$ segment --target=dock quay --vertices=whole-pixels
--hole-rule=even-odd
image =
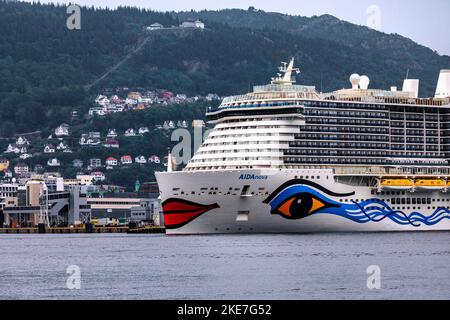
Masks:
[[[132,234],[150,234],[161,233],[165,233],[165,227],[163,226],[145,226],[147,227],[135,228],[130,228],[127,232],[127,233]]]
[[[148,226],[146,227],[129,229],[128,227],[93,227],[90,231],[85,228],[55,227],[47,228],[44,233],[51,234],[66,234],[89,233],[118,233],[141,234],[161,234],[165,233],[165,228],[162,226]],[[40,229],[36,228],[0,228],[0,234],[38,234]]]

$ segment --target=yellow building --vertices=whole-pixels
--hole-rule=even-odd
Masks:
[[[8,169],[9,167],[9,160],[5,159],[0,159],[0,171],[4,171]]]
[[[141,94],[138,92],[131,92],[128,94],[128,98],[136,100],[139,100],[141,98]]]

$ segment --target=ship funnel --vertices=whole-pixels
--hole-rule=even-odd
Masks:
[[[436,90],[435,97],[436,98],[443,98],[450,97],[450,70],[441,70],[440,73]]]
[[[419,90],[419,80],[417,79],[405,79],[403,83],[403,86],[402,91],[412,93],[414,98],[418,98]]]

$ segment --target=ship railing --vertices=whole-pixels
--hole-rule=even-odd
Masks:
[[[337,92],[331,93],[322,94],[322,98],[326,100],[339,101],[365,102],[397,104],[414,105],[437,106],[444,106],[450,104],[450,98],[443,98],[416,98],[397,96],[398,97],[385,95],[385,91],[378,91],[378,95],[373,93],[369,95],[364,95],[363,93],[347,94],[342,94]],[[377,90],[373,90],[371,91],[377,92]]]
[[[315,92],[316,90],[314,86],[294,85],[283,85],[271,84],[267,85],[254,86],[252,90],[256,93],[265,92]]]
[[[277,103],[258,103],[245,105],[231,106],[209,107],[207,108],[206,113],[209,114],[217,112],[222,110],[226,110],[241,109],[246,108],[244,109],[257,108],[278,107],[278,108],[283,107],[298,107],[300,108],[304,106],[300,104],[295,102],[279,102]]]
[[[374,167],[369,167],[363,168],[334,168],[334,174],[339,175],[367,175],[390,176],[395,176],[399,175],[404,176],[421,176],[419,175],[428,176],[450,176],[450,168],[446,168],[438,167],[435,168],[431,167],[426,168],[414,167],[410,168]]]
[[[222,102],[222,106],[229,104],[236,103],[252,103],[256,101],[275,100],[298,99],[318,99],[321,97],[314,91],[303,92],[301,91],[297,92],[265,92],[255,93],[240,95],[232,96],[224,98]]]

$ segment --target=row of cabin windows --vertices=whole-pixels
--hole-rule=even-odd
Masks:
[[[424,117],[423,113],[418,114],[404,113],[391,113],[390,115],[390,119],[393,120],[403,120],[406,116],[406,120],[421,121],[423,121]],[[425,120],[428,121],[439,121],[439,116],[435,114],[425,114]]]
[[[388,107],[384,105],[376,104],[371,105],[369,104],[346,103],[326,102],[306,101],[304,104],[305,107],[308,108],[310,107],[314,109],[321,108],[333,108],[338,110],[341,109],[349,109],[370,110],[388,110]]]
[[[251,118],[241,118],[237,120],[233,119],[234,120],[226,120],[221,123],[229,123],[229,124],[245,122],[251,122],[268,121],[272,121],[291,120],[296,119],[298,118],[288,117],[273,117],[275,118],[269,117],[259,118],[255,118],[249,117]]]
[[[369,126],[388,126],[388,122],[386,121],[378,120],[350,119],[345,119],[335,118],[337,119],[329,118],[307,118],[305,123],[312,124],[333,124],[348,125]]]
[[[386,152],[379,151],[363,150],[364,151],[358,150],[338,150],[316,149],[289,149],[285,151],[285,155],[315,155],[320,156],[318,155],[327,156],[360,156],[381,157],[386,157]]]
[[[438,129],[439,127],[438,123],[427,122],[419,121],[415,122],[405,121],[407,122],[401,121],[391,121],[390,124],[391,127],[398,127],[402,128],[406,126],[408,128],[423,128]]]
[[[382,141],[389,142],[389,136],[377,135],[373,135],[355,134],[351,135],[347,134],[321,134],[303,133],[294,135],[296,139],[321,140],[333,140],[364,141],[377,141],[384,142]]]
[[[338,142],[318,141],[295,141],[291,143],[292,146],[305,147],[320,147],[325,148],[323,147],[334,148],[347,148],[368,149],[389,149],[388,144],[384,143],[373,143],[357,142],[359,143],[353,142]]]
[[[293,178],[298,179],[303,179],[310,180],[308,179],[315,180],[319,180],[322,178],[319,176],[296,176]],[[329,178],[329,176],[326,176],[327,181]]]
[[[406,131],[406,135],[409,136],[414,136],[423,137],[424,135],[424,130],[419,130],[407,129]],[[391,129],[391,135],[405,135],[405,130],[403,129]],[[438,136],[438,130],[426,130],[425,132],[425,136]]]
[[[430,137],[434,137],[439,136],[439,130],[433,130],[429,129],[425,130],[425,135],[423,134],[424,130],[423,129],[417,130],[407,129],[407,131],[408,135],[413,136],[424,137],[422,136]],[[403,127],[402,129],[396,128],[391,128],[390,132],[392,136],[393,135],[400,135],[404,136],[405,135],[405,131]],[[412,132],[421,133],[419,134],[412,134]],[[441,134],[444,136],[444,133]]]
[[[284,162],[288,164],[385,164],[387,160],[383,159],[372,159],[350,158],[336,158],[314,157],[309,158],[299,157],[285,157]]]
[[[450,202],[450,199],[444,199],[424,198],[394,198],[390,199],[385,199],[386,202],[390,202],[394,205],[421,205],[430,204],[433,202]],[[356,202],[358,203],[371,200],[372,199],[341,199],[338,201],[346,203],[352,202]]]
[[[424,143],[425,140],[426,142],[427,143],[439,143],[439,139],[435,138],[430,138],[428,137],[425,139],[422,137],[407,137],[406,139],[407,143]],[[390,138],[391,142],[395,142],[404,143],[405,139],[405,137],[403,136],[393,136]],[[440,142],[443,143],[444,141],[444,139],[440,139]]]
[[[389,135],[389,128],[372,127],[356,126],[328,126],[306,125],[301,127],[301,132],[327,132],[358,133],[365,133],[380,134],[384,134]]]
[[[392,144],[391,147],[392,150],[403,150],[418,151],[440,151],[440,149],[438,145],[427,145],[425,150],[425,146],[423,145],[397,144]]]
[[[305,110],[304,114],[308,116],[316,116],[339,117],[344,117],[367,118],[377,118],[386,119],[390,118],[388,113],[376,112],[352,111],[346,111],[328,110],[306,109]]]
[[[419,210],[423,208],[419,207],[411,207],[407,206],[409,207],[392,207],[393,210]],[[438,207],[432,206],[433,207],[429,206],[426,208],[429,210],[433,209],[434,210]],[[440,207],[438,208],[443,208],[450,209],[450,206],[446,206],[448,207]]]

